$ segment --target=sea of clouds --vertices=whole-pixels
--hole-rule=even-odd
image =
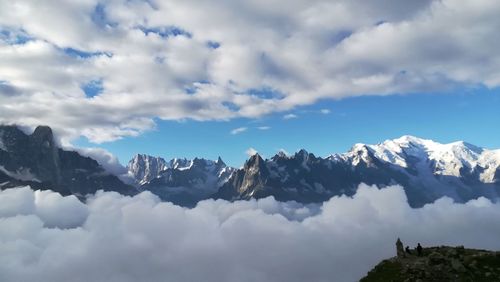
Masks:
[[[353,197],[335,197],[320,205],[306,205],[276,202],[273,198],[233,202],[208,200],[200,202],[195,208],[187,209],[160,200],[147,191],[131,198],[111,192],[100,192],[89,198],[85,205],[73,196],[65,197],[50,191],[33,191],[28,187],[0,191],[0,281],[215,281],[356,281],[381,260],[395,255],[395,242],[398,236],[408,245],[413,246],[420,241],[424,246],[445,244],[496,250],[500,249],[500,204],[495,204],[483,198],[463,204],[453,203],[451,199],[444,198],[418,209],[409,208],[403,188],[394,186],[382,189],[361,185]]]

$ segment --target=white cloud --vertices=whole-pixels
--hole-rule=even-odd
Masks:
[[[299,117],[295,114],[287,114],[283,116],[283,119],[287,120],[290,119],[295,119]]]
[[[258,153],[259,152],[255,149],[251,147],[249,148],[244,152],[250,157]]]
[[[349,97],[363,95],[387,95],[397,93],[433,92],[461,85],[495,87],[500,86],[500,56],[497,28],[500,24],[500,2],[491,0],[404,1],[331,1],[307,0],[277,1],[273,4],[263,1],[154,1],[52,1],[0,1],[0,122],[31,126],[46,124],[58,128],[66,140],[84,136],[97,143],[138,135],[155,127],[154,118],[169,120],[225,120],[238,117],[255,118],[269,113],[289,111],[299,106],[310,105],[321,99]],[[87,97],[81,87],[96,81],[102,82],[102,93],[95,97]],[[208,41],[220,44],[216,49],[209,46]]]
[[[331,110],[327,109],[321,109],[320,112],[322,114],[326,114],[324,115],[329,114],[331,113]]]
[[[206,200],[191,210],[161,202],[148,192],[132,197],[122,196],[116,193],[100,193],[88,200],[86,205],[51,192],[33,192],[26,188],[0,191],[0,201],[10,202],[8,206],[0,205],[0,270],[2,281],[138,281],[263,281],[356,281],[382,259],[395,256],[395,238],[400,237],[406,245],[415,246],[418,241],[425,246],[436,245],[463,245],[473,248],[500,250],[500,226],[498,222],[500,206],[482,198],[465,204],[454,204],[450,199],[442,199],[418,209],[412,209],[408,206],[404,192],[400,187],[390,187],[380,190],[362,185],[354,197],[335,197],[321,205],[304,205],[277,202],[271,198],[234,202]],[[40,214],[39,207],[49,210]]]
[[[117,175],[123,175],[128,173],[127,168],[122,165],[119,161],[117,157],[112,154],[104,149],[100,148],[76,148],[70,147],[64,149],[72,150],[76,151],[82,155],[89,157],[95,160],[107,171],[112,174]]]
[[[278,152],[280,152],[286,155],[287,156],[291,156],[291,154],[289,152],[282,148],[278,149]]]
[[[262,130],[268,130],[272,128],[269,126],[260,126],[258,127],[257,128],[257,129]]]
[[[238,127],[240,128],[236,128],[230,131],[232,132],[229,132],[233,135],[236,135],[244,132],[248,130],[248,128],[246,127]]]

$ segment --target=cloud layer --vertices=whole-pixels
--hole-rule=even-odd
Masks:
[[[231,203],[224,201],[204,201],[191,210],[161,202],[150,193],[143,193],[134,197],[125,197],[115,193],[99,193],[83,204],[73,197],[63,197],[52,192],[33,192],[28,188],[0,191],[0,280],[7,281],[241,281],[356,281],[380,260],[395,255],[394,242],[399,235],[406,244],[413,246],[420,242],[425,245],[447,244],[500,250],[500,226],[498,222],[500,206],[482,198],[465,204],[454,204],[450,199],[443,199],[419,209],[409,208],[402,187],[391,187],[380,190],[362,184],[354,198],[335,197],[322,205],[305,206],[294,203],[280,203],[271,198]]]
[[[69,1],[16,1],[0,0],[0,122],[27,125],[46,124],[54,126],[65,139],[84,136],[97,143],[140,134],[155,127],[154,118],[169,120],[221,120],[239,117],[258,117],[269,113],[288,111],[298,106],[311,104],[320,99],[433,91],[447,89],[460,85],[466,87],[478,85],[497,87],[500,83],[500,57],[497,28],[500,24],[500,2],[492,0],[399,1],[395,0],[359,1],[292,0],[270,2],[257,0],[221,1],[166,1],[116,0],[103,2],[95,0]]]

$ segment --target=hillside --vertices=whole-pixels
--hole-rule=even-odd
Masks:
[[[462,246],[456,247],[441,246],[435,247],[423,248],[422,256],[417,256],[416,250],[411,250],[412,253],[399,256],[384,260],[374,267],[360,282],[387,282],[391,281],[396,282],[403,281],[407,282],[428,281],[472,281],[476,282],[481,281],[500,281],[500,252],[471,249],[467,249]]]

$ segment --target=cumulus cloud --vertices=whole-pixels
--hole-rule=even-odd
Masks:
[[[262,1],[130,1],[45,1],[0,1],[0,121],[30,126],[47,124],[59,129],[67,140],[83,135],[94,142],[104,142],[137,135],[154,128],[156,118],[167,120],[224,120],[240,117],[252,118],[275,112],[285,112],[300,106],[312,104],[321,99],[369,95],[387,95],[397,93],[433,92],[464,85],[500,86],[500,52],[496,26],[500,26],[500,3],[494,0],[476,1],[472,0],[418,1],[378,0],[369,2],[358,0],[317,1],[301,0],[268,2]],[[97,84],[100,88],[96,96],[87,94],[84,87]]]
[[[395,256],[394,241],[400,236],[406,245],[414,246],[419,241],[425,246],[445,244],[499,250],[500,223],[500,206],[482,198],[463,204],[455,204],[449,199],[442,199],[418,209],[412,209],[408,206],[404,192],[399,186],[377,189],[362,184],[354,197],[335,197],[321,205],[303,205],[291,202],[282,204],[271,198],[233,202],[205,200],[191,210],[163,202],[147,191],[131,198],[110,192],[100,193],[88,199],[85,205],[70,197],[63,197],[52,192],[32,192],[29,188],[12,189],[0,192],[0,277],[2,281],[193,281],[356,281],[381,259]]]
[[[291,119],[295,119],[299,117],[295,114],[287,114],[283,116],[283,119],[287,120]]]
[[[74,150],[81,154],[81,155],[89,157],[97,161],[104,169],[110,173],[118,176],[122,175],[126,175],[128,172],[127,168],[120,163],[118,158],[108,151],[104,149],[100,148],[74,148],[70,147],[65,149]]]
[[[70,196],[64,197],[57,193],[50,191],[33,191],[28,187],[22,187],[24,188],[8,189],[0,192],[0,219],[6,219],[21,216],[36,216],[43,224],[46,228],[75,228],[82,225],[87,218],[89,212],[87,206],[82,203],[74,196]]]
[[[259,152],[255,149],[251,147],[249,148],[244,152],[250,157],[258,153]]]
[[[236,135],[244,132],[247,131],[248,128],[246,127],[238,127],[240,128],[236,128],[230,131],[230,132],[232,135]]]

